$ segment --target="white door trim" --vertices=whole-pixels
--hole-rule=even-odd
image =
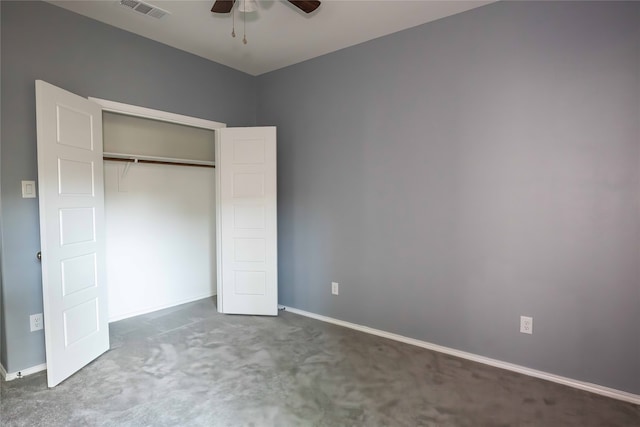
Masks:
[[[103,111],[106,111],[134,116],[179,124],[200,128],[215,130],[226,127],[225,123],[218,122],[159,110],[127,104],[98,98],[88,97],[88,99],[100,105]]]
[[[226,128],[225,123],[208,120],[149,108],[93,97],[88,97],[89,100],[94,102],[100,106],[103,112],[105,111],[138,117],[200,128],[214,130]],[[216,181],[218,181],[219,168],[215,170]],[[216,270],[219,270],[219,260],[217,257],[216,262]],[[117,318],[108,320],[112,322],[123,319]],[[144,313],[136,313],[126,317],[131,317]],[[216,228],[219,221],[216,211]],[[218,239],[216,234],[216,241]]]

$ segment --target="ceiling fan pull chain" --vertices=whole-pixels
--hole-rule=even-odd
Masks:
[[[236,37],[235,30],[235,15],[233,9],[231,10],[232,18],[232,30],[231,35],[234,39]]]
[[[243,42],[246,46],[247,42],[246,35],[246,13],[244,13],[243,16],[243,23],[244,27],[243,32],[244,32],[243,37]],[[243,0],[245,1],[247,0]]]

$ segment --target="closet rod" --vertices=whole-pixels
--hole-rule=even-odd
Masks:
[[[103,160],[111,161],[115,161],[135,163],[162,164],[165,165],[175,165],[195,167],[200,167],[215,168],[215,165],[198,164],[182,162],[174,162],[155,160],[136,159],[130,158],[123,158],[103,156]]]

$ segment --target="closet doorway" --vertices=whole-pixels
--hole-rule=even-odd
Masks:
[[[216,295],[215,174],[215,130],[224,127],[221,123],[196,120],[183,116],[174,116],[171,122],[159,119],[160,111],[133,109],[138,115],[131,115],[132,110],[130,106],[97,99],[91,99],[103,107],[103,142],[106,238],[105,243],[109,320],[111,322]]]
[[[224,124],[96,99],[86,99],[42,81],[36,81],[36,109],[38,160],[38,185],[46,356],[48,386],[53,387],[86,365],[109,348],[109,294],[105,247],[109,228],[105,226],[105,188],[112,186],[114,200],[131,190],[133,168],[143,166],[188,167],[196,161],[198,170],[214,166],[215,219],[207,225],[189,220],[188,213],[197,209],[190,207],[180,214],[180,227],[205,227],[210,235],[215,224],[215,263],[209,251],[209,269],[215,265],[218,312],[232,314],[277,315],[277,211],[276,188],[276,131],[274,127],[226,128]],[[180,156],[151,152],[126,152],[130,147],[105,153],[103,149],[103,115],[113,114],[114,121],[129,121],[133,116],[154,122],[161,127],[169,122],[190,128],[214,130],[214,160],[183,154],[202,151],[210,153],[210,138],[205,131],[202,144],[195,143],[194,150],[179,150]],[[151,172],[135,183],[153,186],[154,200],[166,193],[168,184],[163,185]],[[175,176],[171,184],[191,193],[202,190],[197,182]],[[172,305],[166,300],[154,308],[148,304],[137,312],[128,306],[120,318]],[[130,198],[113,217],[137,214],[130,204],[140,203],[140,199]],[[154,201],[142,215],[164,215],[169,207],[156,206]],[[147,239],[156,239],[171,224],[147,229]],[[152,274],[161,274],[165,266],[151,260]],[[125,234],[137,232],[135,224],[123,220]],[[184,208],[184,199],[173,199],[168,202],[175,209]],[[147,287],[140,295],[158,292],[147,279]],[[122,268],[130,274],[141,264],[131,263]],[[210,194],[200,198],[201,207],[211,203]],[[105,187],[105,176],[114,181]],[[147,200],[149,195],[140,191],[140,197]],[[119,167],[104,163],[123,163]],[[208,179],[203,174],[195,180]],[[154,246],[165,246],[157,241]]]

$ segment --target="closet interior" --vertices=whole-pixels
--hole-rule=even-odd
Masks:
[[[106,251],[109,321],[114,321],[211,296],[216,294],[216,280],[215,145],[214,130],[105,111],[103,119]]]

